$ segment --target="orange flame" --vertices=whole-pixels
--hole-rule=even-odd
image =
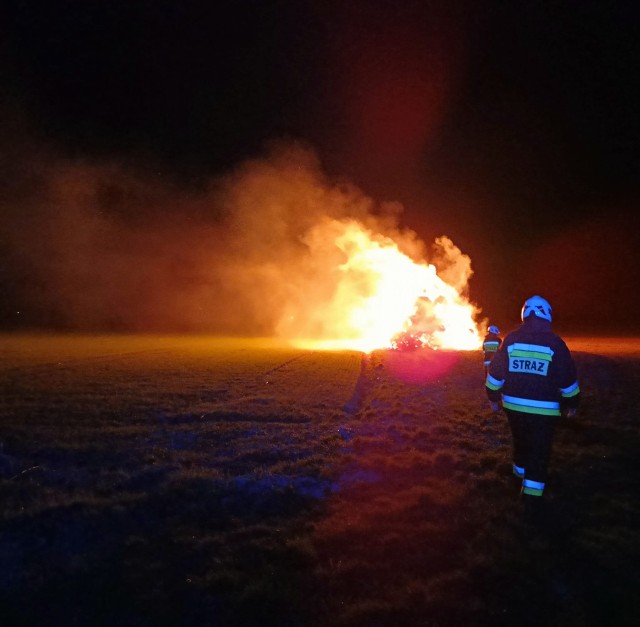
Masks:
[[[464,278],[462,289],[450,285],[439,276],[434,265],[416,262],[400,250],[396,242],[389,237],[372,233],[356,220],[331,220],[309,233],[305,241],[312,251],[322,247],[325,260],[327,248],[333,249],[333,267],[328,269],[333,283],[329,288],[321,284],[315,292],[310,286],[304,307],[292,307],[280,325],[279,331],[300,347],[316,349],[351,349],[369,352],[375,349],[407,346],[408,341],[412,347],[423,346],[461,350],[478,349],[482,338],[473,317],[480,312],[463,294],[468,276]],[[446,240],[449,248],[468,261],[450,241]],[[316,275],[316,283],[322,283],[322,278]],[[314,297],[321,292],[323,297]]]

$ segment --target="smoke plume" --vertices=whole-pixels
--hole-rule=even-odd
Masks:
[[[3,315],[5,325],[25,324],[83,330],[106,330],[231,333],[254,335],[321,333],[328,313],[326,306],[336,295],[338,269],[346,258],[334,241],[346,224],[357,223],[379,241],[393,240],[401,251],[415,261],[425,261],[427,249],[414,232],[398,227],[402,208],[396,203],[377,202],[348,182],[330,180],[310,148],[292,143],[275,145],[265,157],[247,162],[195,193],[148,177],[133,176],[117,166],[35,161],[26,184],[4,201],[0,238],[3,245],[1,281],[8,301]],[[437,266],[447,282],[463,293],[471,273],[469,259],[446,238],[438,239],[429,261]]]

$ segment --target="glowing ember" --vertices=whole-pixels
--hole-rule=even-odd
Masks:
[[[372,233],[356,220],[329,220],[313,229],[304,240],[312,254],[320,248],[325,252],[333,248],[331,275],[333,283],[328,289],[326,283],[307,291],[308,300],[303,308],[290,307],[287,317],[280,325],[280,332],[302,347],[321,349],[355,349],[367,352],[380,348],[417,348],[421,346],[462,350],[479,349],[481,337],[473,317],[479,312],[463,294],[471,272],[468,259],[446,237],[436,241],[448,256],[447,263],[454,263],[454,258],[463,260],[463,277],[456,276],[456,288],[438,276],[435,265],[418,263],[402,252],[392,238]],[[303,310],[304,320],[300,319]]]

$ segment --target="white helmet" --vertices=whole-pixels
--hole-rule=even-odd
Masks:
[[[552,321],[552,310],[550,305],[547,300],[537,295],[535,295],[525,301],[521,313],[521,318],[523,322],[532,312],[536,316],[544,319],[550,322]]]
[[[490,327],[489,325],[488,331],[493,334],[498,335],[500,332],[497,326],[493,325],[491,325]]]

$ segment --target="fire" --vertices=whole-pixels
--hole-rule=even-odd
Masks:
[[[295,345],[317,349],[352,349],[367,352],[381,348],[416,348],[424,345],[436,349],[472,350],[481,347],[481,338],[474,316],[480,311],[464,297],[467,275],[461,287],[450,285],[439,276],[435,266],[425,262],[416,262],[399,249],[398,244],[389,237],[374,233],[356,220],[329,220],[311,230],[304,240],[313,255],[321,248],[325,260],[329,250],[333,268],[328,269],[332,284],[329,288],[321,278],[316,291],[308,290],[304,312],[305,320],[300,319],[301,308],[292,307],[281,324],[280,332],[295,340]],[[449,240],[444,238],[447,249],[468,260]]]

